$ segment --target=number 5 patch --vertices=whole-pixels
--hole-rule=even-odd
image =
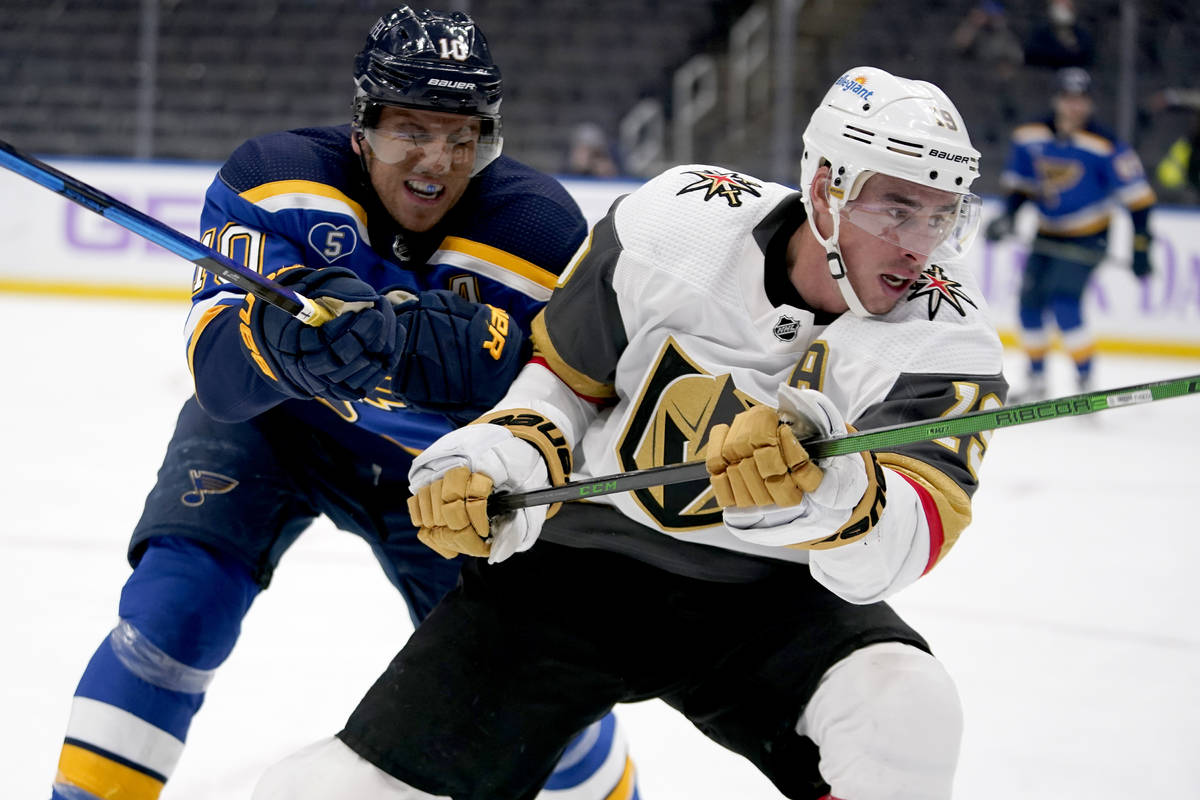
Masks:
[[[326,221],[313,226],[310,230],[308,236],[308,241],[311,247],[331,265],[341,258],[346,256],[353,252],[357,244],[357,236],[353,227],[349,225],[342,225],[336,226]]]

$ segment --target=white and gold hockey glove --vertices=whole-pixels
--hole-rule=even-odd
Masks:
[[[531,547],[540,533],[544,521],[558,506],[534,506],[516,510],[491,520],[487,515],[487,498],[495,491],[523,492],[563,483],[570,469],[570,453],[556,427],[539,414],[522,412],[496,412],[440,438],[415,459],[408,475],[413,496],[408,499],[409,514],[422,542],[448,559],[460,554],[487,558],[493,564]]]
[[[705,464],[717,502],[722,508],[733,507],[744,508],[769,505],[790,506],[800,503],[805,493],[816,489],[822,481],[821,470],[813,463],[789,426],[781,420],[775,409],[765,406],[755,406],[738,414],[730,425],[718,424],[711,429]]]
[[[840,456],[811,461],[799,440],[845,434],[849,428],[833,402],[820,392],[781,385],[777,396],[779,411],[760,405],[740,413],[726,432],[713,429],[706,466],[728,530],[742,540],[759,544],[814,549],[836,547],[861,537],[840,535],[858,510],[870,485],[874,483],[874,457],[871,453]],[[712,443],[719,440],[719,453]]]

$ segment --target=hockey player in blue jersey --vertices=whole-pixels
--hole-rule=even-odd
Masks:
[[[276,279],[335,312],[334,320],[313,328],[203,271],[197,271],[185,336],[196,395],[187,401],[127,553],[134,570],[121,593],[118,624],[96,650],[76,690],[52,793],[53,800],[155,800],[174,770],[207,687],[237,641],[242,619],[295,538],[320,514],[366,540],[418,623],[455,583],[460,567],[419,543],[405,508],[411,459],[433,440],[497,402],[529,354],[528,326],[587,232],[584,218],[561,184],[501,154],[501,80],[483,35],[468,15],[399,7],[378,20],[354,63],[355,94],[352,125],[280,132],[246,142],[226,161],[208,191],[202,215],[202,240],[211,247]],[[611,714],[580,733],[547,785],[546,797],[625,800],[636,796],[633,768]]]
[[[1024,269],[1019,301],[1022,346],[1030,361],[1025,391],[1016,395],[1018,401],[1046,397],[1045,360],[1051,342],[1046,317],[1052,316],[1066,349],[1075,363],[1080,392],[1090,387],[1094,342],[1082,314],[1082,296],[1092,272],[1107,254],[1110,218],[1114,203],[1129,209],[1133,223],[1132,271],[1142,280],[1151,274],[1149,215],[1156,198],[1136,152],[1110,132],[1094,122],[1089,73],[1079,68],[1067,68],[1058,73],[1053,115],[1015,128],[1002,182],[1009,191],[1003,214],[990,222],[985,232],[988,240],[997,241],[1012,233],[1017,210],[1028,200],[1037,204],[1040,224]]]

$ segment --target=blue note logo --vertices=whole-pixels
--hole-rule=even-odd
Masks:
[[[208,471],[191,469],[188,473],[194,489],[181,495],[181,501],[185,506],[194,507],[203,504],[206,495],[226,494],[234,489],[240,482],[227,476]]]
[[[354,251],[357,244],[357,235],[354,228],[349,225],[342,225],[336,226],[326,221],[315,225],[309,230],[308,239],[311,248],[320,255],[331,265]]]

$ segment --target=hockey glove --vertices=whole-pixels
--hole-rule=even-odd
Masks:
[[[274,279],[328,308],[336,317],[319,327],[309,326],[279,308],[247,295],[241,315],[243,353],[280,392],[294,398],[322,398],[349,401],[362,399],[394,371],[400,355],[396,348],[396,322],[392,306],[349,269],[292,267],[278,273]]]
[[[494,490],[521,492],[550,486],[546,462],[536,446],[519,438],[505,426],[484,423],[469,425],[446,434],[417,456],[409,473],[410,487],[414,494],[408,501],[410,516],[421,541],[447,559],[462,554],[488,558],[492,564],[533,546],[549,511],[546,506],[529,506],[489,521],[486,509],[487,499]]]
[[[800,503],[805,493],[816,489],[822,481],[821,470],[813,463],[789,426],[781,421],[774,408],[759,405],[739,413],[730,425],[719,424],[712,428],[707,449],[706,466],[717,502],[722,508],[772,505],[791,506]]]
[[[1015,226],[1015,222],[1013,216],[1005,214],[990,221],[986,227],[985,232],[985,237],[988,242],[996,242],[1009,236],[1013,233]]]
[[[1134,236],[1134,241],[1131,266],[1134,275],[1140,279],[1144,279],[1152,274],[1153,270],[1149,255],[1151,237],[1147,234],[1138,234]]]
[[[503,396],[530,354],[526,335],[518,325],[512,323],[506,311],[489,305],[468,301],[450,290],[423,291],[418,297],[396,307],[397,322],[407,336],[402,346],[403,356],[393,377],[391,391],[396,397],[417,410],[443,414],[461,422],[470,421],[495,405]]]
[[[799,466],[802,476],[792,480],[801,496],[796,503],[786,504],[776,501],[745,506],[738,504],[725,508],[723,515],[725,526],[737,537],[751,543],[805,548],[838,546],[852,540],[825,541],[849,522],[870,483],[867,471],[875,460],[870,455],[852,454],[822,459]],[[801,439],[820,438],[843,434],[848,430],[841,413],[827,397],[819,392],[782,385],[778,393],[780,427],[778,435],[781,442],[798,434]],[[785,445],[779,452],[785,463],[796,457],[786,455]],[[758,464],[760,448],[755,451],[753,464]],[[739,418],[755,409],[751,409],[734,418],[735,427]],[[817,481],[813,481],[809,468],[816,473]],[[775,460],[769,455],[762,460],[769,462]],[[788,474],[795,475],[797,471],[794,467]]]

